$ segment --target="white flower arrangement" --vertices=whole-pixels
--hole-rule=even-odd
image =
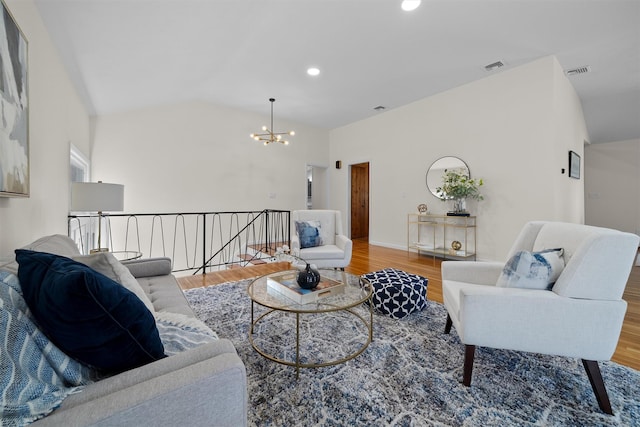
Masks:
[[[452,169],[450,170],[446,170],[442,178],[443,181],[442,186],[436,189],[437,192],[443,195],[443,200],[455,200],[471,198],[477,200],[481,200],[485,199],[478,188],[484,185],[483,179],[473,179],[468,176],[466,170],[460,169]]]

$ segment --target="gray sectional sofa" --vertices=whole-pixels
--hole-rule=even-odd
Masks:
[[[59,408],[33,424],[39,426],[84,426],[88,425],[107,426],[151,426],[155,427],[184,425],[195,426],[243,426],[247,424],[247,391],[245,367],[231,342],[225,339],[219,339],[93,383],[84,387],[81,392],[68,396]],[[169,258],[155,258],[123,262],[139,283],[155,311],[177,313],[195,317],[171,271],[171,263]],[[45,236],[24,248],[34,251],[51,253],[68,257],[79,255],[79,251],[72,240],[62,235]],[[17,271],[17,264],[4,262],[0,269]]]

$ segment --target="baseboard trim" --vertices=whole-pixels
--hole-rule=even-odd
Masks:
[[[389,243],[373,241],[369,240],[369,244],[372,245],[384,247],[394,249],[403,250],[407,250],[407,246],[405,245],[389,244]]]

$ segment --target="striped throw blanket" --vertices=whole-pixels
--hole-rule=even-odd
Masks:
[[[67,356],[52,343],[37,327],[22,296],[22,292],[17,277],[9,272],[0,271],[0,426],[22,426],[43,417],[58,407],[69,394],[79,391],[83,385],[90,383],[96,378],[94,372]]]
[[[154,315],[161,340],[163,344],[165,353],[168,357],[178,353],[218,339],[218,336],[205,324],[199,320],[181,314],[166,312],[156,312]]]

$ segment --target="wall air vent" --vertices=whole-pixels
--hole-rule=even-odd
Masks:
[[[577,68],[566,70],[565,72],[567,76],[572,76],[582,74],[589,73],[591,70],[590,66],[583,66]]]
[[[484,66],[484,69],[487,71],[491,71],[495,70],[504,66],[506,64],[502,61],[497,61],[495,62]]]

